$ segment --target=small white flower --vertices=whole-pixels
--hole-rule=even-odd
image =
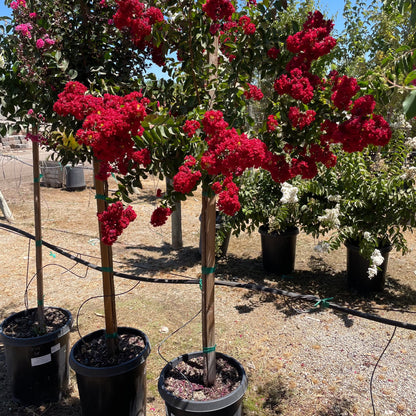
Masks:
[[[372,254],[371,257],[371,261],[373,265],[379,266],[384,262],[384,258],[381,254],[381,252],[377,249],[375,249]]]
[[[366,241],[370,241],[371,239],[371,233],[367,232],[364,232],[363,236]]]
[[[406,138],[405,144],[412,149],[416,149],[416,137],[410,137]]]
[[[314,251],[321,253],[329,253],[330,250],[330,246],[328,242],[322,241],[324,242],[318,242],[318,244],[314,247]]]
[[[378,269],[377,271],[377,266],[374,265],[369,267],[367,272],[368,274],[369,279],[371,279],[377,275]]]
[[[281,189],[283,195],[282,196],[280,200],[280,202],[284,204],[291,203],[297,203],[298,201],[297,192],[298,194],[298,188],[286,182],[282,184]]]
[[[378,271],[378,266],[380,266],[384,261],[384,259],[381,253],[378,249],[375,249],[372,254],[370,260],[370,266],[368,270],[368,275],[370,279],[376,276]]]
[[[3,68],[5,65],[5,61],[3,56],[1,52],[0,55],[0,68]]]
[[[340,212],[339,211],[339,204],[337,204],[335,208],[331,209],[325,209],[325,214],[321,216],[318,216],[318,220],[329,225],[329,226],[336,227],[340,225],[339,216]]]
[[[331,195],[329,196],[328,197],[328,201],[339,202],[341,198],[341,196],[339,195]]]

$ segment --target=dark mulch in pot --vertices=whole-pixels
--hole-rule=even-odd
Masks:
[[[92,339],[87,342],[81,342],[80,347],[74,353],[75,359],[82,364],[91,367],[107,367],[117,365],[128,361],[138,356],[145,349],[145,343],[141,336],[133,334],[122,334],[117,337],[118,349],[116,354],[111,354],[107,347],[107,341],[104,332],[102,336]]]
[[[44,311],[45,327],[41,329],[37,314],[37,309],[29,309],[25,314],[20,314],[8,320],[7,324],[3,326],[3,331],[5,335],[16,338],[28,338],[41,336],[55,331],[63,327],[68,322],[69,316],[63,311],[56,308],[45,308]]]
[[[217,358],[216,363],[216,380],[214,385],[209,387],[205,387],[203,381],[203,356],[179,362],[178,365],[167,372],[165,380],[165,388],[177,397],[188,400],[204,401],[217,399],[226,396],[236,389],[240,385],[241,379],[236,368],[231,365],[228,361],[222,358]]]

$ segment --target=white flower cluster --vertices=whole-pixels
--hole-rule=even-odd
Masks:
[[[314,247],[314,251],[318,252],[319,253],[329,253],[330,249],[330,246],[328,242],[324,241],[322,242],[318,242],[318,244]]]
[[[370,266],[368,270],[368,275],[370,279],[371,279],[377,275],[378,267],[379,266],[384,262],[384,259],[381,253],[378,249],[375,249],[372,254],[371,257],[370,262]]]
[[[410,130],[412,127],[412,125],[408,122],[403,114],[399,114],[396,120],[396,121],[390,123],[391,128],[396,130],[399,129],[403,129]]]
[[[412,149],[416,149],[416,137],[408,137],[407,139],[406,137],[405,144]]]
[[[412,166],[407,169],[406,169],[404,173],[401,177],[403,179],[411,179],[416,180],[416,167]]]
[[[297,192],[298,194],[298,188],[294,186],[289,183],[286,182],[282,184],[281,189],[283,195],[282,196],[280,200],[280,202],[284,204],[293,203],[297,203],[298,201]]]
[[[318,220],[330,226],[331,227],[336,227],[340,225],[339,216],[340,213],[339,208],[339,204],[337,204],[335,208],[331,209],[325,209],[325,214],[321,216],[318,216]]]
[[[341,196],[339,195],[329,195],[328,197],[328,201],[333,202],[339,202],[341,200]]]
[[[0,51],[0,68],[3,68],[5,65],[5,61],[2,53]]]

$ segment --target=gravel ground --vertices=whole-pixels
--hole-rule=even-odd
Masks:
[[[316,307],[313,303],[259,292],[218,286],[216,290],[216,336],[217,350],[233,356],[242,363],[249,376],[249,386],[244,403],[244,415],[322,416],[416,415],[416,366],[414,356],[416,341],[415,332]],[[415,261],[412,253],[403,257],[394,251],[390,254],[387,289],[382,293],[367,298],[348,292],[345,273],[345,249],[322,256],[313,250],[316,241],[301,233],[298,238],[295,272],[289,276],[276,276],[264,273],[261,262],[260,237],[256,234],[231,238],[227,257],[217,263],[217,278],[228,281],[251,282],[325,298],[333,297],[333,302],[391,319],[415,323],[416,303]],[[198,252],[200,197],[198,192],[183,205],[184,248],[177,252],[170,249],[170,224],[156,230],[147,223],[155,206],[154,193],[164,185],[150,177],[143,191],[136,195],[132,204],[139,216],[113,247],[116,268],[126,272],[160,278],[199,277],[200,261]],[[153,349],[148,359],[148,415],[164,415],[164,407],[156,389],[158,375],[164,365],[163,359],[157,352],[157,345],[194,315],[200,309],[200,295],[198,285],[169,285],[157,283],[142,283],[133,288],[136,282],[116,279],[116,292],[129,292],[117,299],[118,325],[139,327],[149,336]],[[98,262],[97,228],[93,190],[89,188],[81,192],[67,192],[61,189],[42,188],[43,240],[78,253],[93,262]],[[84,300],[101,294],[100,275],[48,250],[44,251],[45,292],[48,304],[65,307],[80,319],[71,334],[71,345],[79,339],[78,329],[83,335],[104,326],[102,299],[93,299],[78,310]],[[2,293],[0,300],[0,320],[22,308],[26,279],[34,274],[34,243],[29,248],[27,239],[0,228],[0,250]],[[0,179],[0,189],[6,198],[15,218],[13,226],[33,233],[33,206],[29,173],[28,180],[19,166],[8,163]],[[73,416],[81,414],[74,375],[71,371],[71,394],[62,403],[37,407],[23,407],[13,403],[7,388],[4,349],[0,343],[0,415],[26,415]],[[200,325],[199,316],[162,345],[161,352],[168,360],[183,353],[199,350]],[[28,292],[30,307],[35,304],[35,285],[31,284]],[[416,239],[409,234],[410,247],[416,250]],[[87,185],[91,184],[90,170],[85,172]]]

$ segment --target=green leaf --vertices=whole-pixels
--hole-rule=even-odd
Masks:
[[[405,114],[408,119],[412,118],[416,116],[416,89],[415,89],[407,96],[403,103],[403,107]]]

